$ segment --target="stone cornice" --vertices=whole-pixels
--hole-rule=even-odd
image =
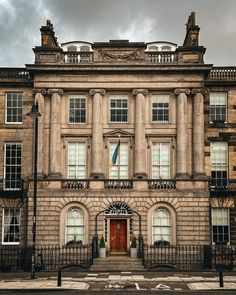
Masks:
[[[90,89],[89,93],[91,93],[89,94],[93,96],[97,93],[98,93],[103,96],[106,94],[106,90],[104,89]]]
[[[140,93],[144,95],[147,95],[149,91],[147,90],[149,89],[133,89],[132,94],[136,96],[136,95]]]
[[[189,95],[190,93],[190,89],[176,88],[178,89],[174,89],[176,90],[174,91],[176,95],[184,94]]]
[[[61,96],[63,93],[63,89],[49,89],[48,92],[49,95],[58,94]]]

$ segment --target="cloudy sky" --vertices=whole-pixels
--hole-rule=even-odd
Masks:
[[[185,24],[191,11],[197,11],[197,23],[200,27],[200,44],[207,48],[205,62],[217,65],[236,65],[235,49],[236,45],[236,0],[34,0],[0,0],[0,67],[21,66],[34,62],[32,48],[40,44],[40,27],[46,24],[47,19],[51,20],[60,43],[76,40],[80,40],[92,42],[97,41],[107,41],[111,39],[128,39],[132,41],[169,41],[182,45],[185,34]]]

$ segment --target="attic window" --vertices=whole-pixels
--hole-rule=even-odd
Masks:
[[[169,46],[162,46],[161,49],[161,51],[171,51],[171,47]]]
[[[149,46],[148,49],[148,51],[158,51],[158,47],[156,46]]]
[[[77,51],[77,47],[75,46],[69,46],[67,47],[67,51],[73,52],[71,51]]]
[[[80,51],[90,51],[90,47],[86,45],[82,45],[80,48]]]

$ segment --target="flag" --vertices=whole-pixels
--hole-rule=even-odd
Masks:
[[[119,156],[120,158],[120,139],[115,149],[110,162],[110,167],[114,166],[116,163]]]

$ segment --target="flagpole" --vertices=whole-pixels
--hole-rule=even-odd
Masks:
[[[118,179],[120,179],[120,159],[121,149],[121,145],[119,148],[120,152],[118,156]],[[119,140],[118,144],[120,141],[120,134],[118,135],[119,139]]]

